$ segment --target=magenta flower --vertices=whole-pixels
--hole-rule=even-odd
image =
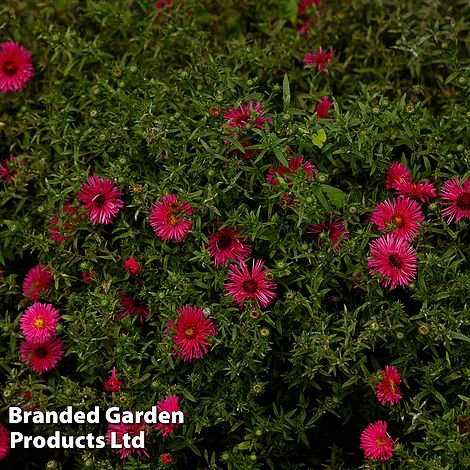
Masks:
[[[432,199],[436,197],[436,190],[433,184],[426,180],[427,181],[414,183],[414,181],[402,183],[398,183],[396,190],[399,195],[403,196],[416,198],[422,202]]]
[[[173,0],[160,0],[156,2],[155,6],[157,10],[168,12],[169,8],[172,4]],[[162,16],[162,12],[158,13],[158,16]]]
[[[319,224],[311,224],[307,230],[307,233],[315,233],[317,234],[326,233],[332,246],[335,251],[341,249],[342,245],[341,240],[347,240],[349,237],[349,231],[345,227],[344,223],[340,218],[331,222],[323,222]],[[322,242],[321,237],[318,237],[318,245],[321,246]]]
[[[10,154],[7,158],[3,159],[0,163],[0,180],[6,181],[4,182],[8,184],[12,184],[14,180],[20,173],[20,167],[24,166],[24,162],[19,158],[12,154]]]
[[[23,293],[26,298],[35,303],[39,298],[48,293],[49,288],[53,280],[50,269],[47,265],[38,264],[38,265],[30,269],[25,278],[23,284]]]
[[[307,53],[304,58],[305,69],[314,63],[317,67],[318,71],[326,73],[328,72],[328,66],[330,65],[333,55],[333,51],[330,47],[330,51],[324,51],[321,46],[319,49],[315,49],[312,53]]]
[[[52,218],[50,221],[49,233],[52,240],[59,244],[71,238],[76,229],[83,217],[79,212],[78,208],[68,203],[66,203],[63,208],[63,214]]]
[[[428,181],[420,182],[415,183],[408,168],[400,162],[393,162],[387,171],[386,184],[387,189],[394,189],[400,195],[406,197],[412,197],[418,199],[423,202],[436,197],[436,191],[433,184]]]
[[[125,318],[131,316],[138,315],[141,323],[144,321],[149,314],[149,311],[146,305],[143,301],[138,301],[130,296],[128,296],[121,292],[119,293],[119,297],[121,305],[121,309],[117,312],[120,318]]]
[[[191,216],[194,210],[185,199],[180,205],[177,195],[171,194],[163,196],[162,201],[155,203],[150,213],[150,223],[156,235],[166,241],[173,240],[180,242],[188,235],[191,229]]]
[[[248,124],[261,129],[264,126],[265,122],[272,122],[272,118],[268,117],[265,117],[265,112],[262,112],[262,105],[260,101],[253,105],[251,98],[246,105],[240,103],[239,109],[231,107],[226,110],[223,117],[228,123],[228,127],[233,128],[243,128]]]
[[[2,424],[0,422],[0,461],[6,458],[6,457],[10,450],[10,433],[8,429]]]
[[[133,257],[131,257],[125,261],[124,266],[125,264],[125,269],[130,275],[137,276],[140,272],[140,266],[136,259]]]
[[[380,461],[386,461],[392,458],[393,454],[393,445],[399,440],[397,439],[393,441],[386,431],[387,427],[387,423],[383,421],[377,421],[377,422],[369,424],[362,433],[360,438],[361,442],[360,446],[364,452],[365,458]]]
[[[140,456],[150,457],[145,447],[143,448],[136,448],[132,446],[132,437],[139,436],[142,430],[146,435],[150,429],[144,421],[140,423],[129,423],[109,424],[107,430],[106,440],[108,444],[111,444],[112,437],[112,433],[114,433],[114,442],[121,445],[123,447],[116,450],[122,460],[126,458],[133,453]],[[130,438],[131,447],[127,448],[123,446],[123,435],[128,434]]]
[[[388,402],[391,405],[399,403],[402,398],[402,395],[399,386],[401,378],[396,367],[392,366],[386,366],[384,370],[379,370],[380,377],[375,378],[380,381],[375,385],[377,398],[382,405]]]
[[[303,21],[297,28],[300,34],[302,35],[306,34],[311,27],[312,25],[316,25],[318,22],[318,18],[316,18],[316,17],[312,15],[307,17],[302,17],[298,16],[298,18],[302,21]]]
[[[25,50],[24,47],[15,42],[2,42],[0,46],[0,90],[4,93],[11,91],[18,91],[24,88],[24,86],[30,79],[33,73],[33,67],[31,57],[31,53]]]
[[[47,342],[55,337],[55,331],[60,319],[59,310],[55,309],[51,304],[45,304],[36,302],[25,311],[20,320],[21,329],[25,337],[28,342],[39,343]]]
[[[173,455],[170,453],[165,453],[160,455],[160,460],[163,465],[170,465],[175,462],[174,461]]]
[[[334,103],[328,100],[328,96],[323,96],[321,102],[317,103],[316,112],[317,118],[321,119],[326,118],[331,118],[330,114],[328,112],[329,109],[334,106]]]
[[[405,197],[383,201],[376,205],[376,209],[372,214],[370,220],[381,230],[393,228],[393,233],[399,238],[410,241],[420,232],[420,224],[425,220],[419,204],[413,200]]]
[[[88,177],[86,182],[82,187],[77,197],[83,203],[88,214],[93,224],[111,224],[113,219],[124,205],[124,203],[121,198],[120,186],[115,186],[112,180],[101,178],[96,175]]]
[[[411,174],[409,170],[405,165],[400,162],[394,161],[390,166],[387,172],[386,181],[386,189],[393,189],[397,190],[399,186],[408,183],[412,182]]]
[[[122,391],[120,385],[121,387],[122,382],[117,379],[115,366],[113,368],[111,373],[111,377],[105,381],[104,381],[103,385],[104,389],[113,393]]]
[[[254,259],[252,265],[252,271],[251,274],[245,262],[241,262],[238,266],[231,265],[228,273],[229,279],[225,284],[226,296],[229,295],[233,296],[237,303],[241,305],[248,299],[252,299],[256,306],[267,307],[276,297],[275,290],[277,285],[270,279],[272,275],[269,270],[263,268],[263,261]]]
[[[39,343],[35,343],[24,341],[20,346],[20,355],[22,362],[30,366],[33,371],[39,374],[47,372],[56,367],[64,355],[62,339],[56,338],[47,342]]]
[[[290,187],[292,184],[292,175],[296,175],[298,176],[303,172],[307,180],[313,181],[317,173],[312,164],[308,161],[304,162],[303,156],[297,156],[293,155],[290,159],[288,166],[281,166],[275,170],[272,166],[269,168],[266,180],[270,185],[279,185],[279,177],[280,177],[287,182]]]
[[[440,191],[441,203],[442,205],[446,206],[442,211],[442,215],[447,219],[447,223],[450,224],[453,220],[457,223],[463,218],[470,219],[470,178],[463,181],[460,179],[454,177],[445,182]]]
[[[367,259],[370,270],[370,274],[374,277],[380,277],[379,282],[385,286],[393,289],[399,286],[408,286],[412,280],[416,277],[417,264],[416,257],[416,253],[412,246],[405,240],[399,238],[393,233],[388,233],[373,241],[370,245],[370,252],[371,256]]]
[[[230,261],[242,261],[251,253],[251,247],[245,238],[240,238],[236,235],[240,234],[240,230],[229,227],[225,227],[209,237],[208,249],[209,249],[211,258],[213,258],[215,266],[226,265]]]
[[[171,414],[172,412],[183,411],[179,407],[179,397],[175,395],[171,396],[166,396],[164,400],[157,403],[157,410],[160,414],[160,412],[165,411]],[[176,423],[169,423],[167,424],[159,423],[155,425],[156,429],[161,429],[164,438],[165,437],[174,432],[175,428],[180,424]]]
[[[177,356],[185,361],[191,361],[194,359],[201,359],[207,352],[211,345],[208,341],[208,337],[213,337],[217,335],[216,328],[216,324],[211,322],[211,320],[204,315],[203,309],[196,306],[187,305],[180,308],[177,312],[179,316],[175,322],[169,321],[167,327],[168,331],[172,326],[174,330],[173,341],[178,350],[176,352]]]
[[[300,0],[298,4],[298,8],[297,13],[298,16],[302,16],[306,14],[308,9],[314,5],[319,5],[321,2],[321,0]]]

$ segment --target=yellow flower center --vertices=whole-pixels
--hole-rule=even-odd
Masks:
[[[192,339],[194,338],[196,334],[193,327],[189,327],[184,330],[184,333],[187,339]]]
[[[46,322],[44,318],[43,317],[39,317],[34,320],[33,325],[36,329],[41,330],[45,328],[46,324]]]
[[[383,447],[385,444],[385,443],[384,439],[380,438],[379,438],[375,440],[376,445],[379,447]]]
[[[174,227],[176,226],[178,222],[178,218],[174,215],[170,215],[172,214],[168,215],[167,220],[168,225],[172,226],[170,227]]]
[[[403,217],[399,215],[396,215],[392,217],[392,220],[398,228],[400,228],[404,226],[404,221]]]

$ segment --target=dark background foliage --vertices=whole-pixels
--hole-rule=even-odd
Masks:
[[[448,226],[441,217],[439,204],[424,204],[426,222],[417,242],[418,278],[408,289],[387,290],[369,276],[367,268],[368,245],[375,235],[367,219],[376,203],[392,195],[385,188],[385,171],[394,159],[407,163],[416,179],[428,178],[439,187],[446,178],[469,176],[469,2],[373,1],[327,1],[317,7],[318,22],[304,37],[296,31],[296,1],[221,0],[177,1],[160,15],[151,1],[16,1],[1,2],[0,10],[1,40],[16,40],[32,53],[36,73],[23,91],[0,97],[0,157],[16,154],[24,161],[24,171],[11,185],[1,183],[1,310],[0,375],[3,409],[16,404],[56,410],[67,405],[108,407],[117,403],[126,409],[143,409],[172,393],[179,394],[188,422],[165,441],[156,432],[149,437],[150,460],[128,459],[123,468],[155,468],[160,452],[173,452],[177,468],[252,469],[380,468],[380,464],[364,463],[358,436],[369,422],[385,418],[391,435],[399,438],[392,468],[457,469],[470,465],[468,434],[460,433],[455,419],[469,419],[469,221]],[[256,320],[222,294],[227,270],[215,268],[204,245],[219,223],[236,226],[253,242],[255,258],[263,259],[276,277],[278,300]],[[66,356],[55,371],[39,377],[21,363],[17,352],[21,339],[18,321],[25,307],[21,287],[25,273],[39,262],[51,266],[55,282],[47,300],[60,309]],[[76,197],[88,174],[114,179],[124,191],[125,206],[112,226],[92,226],[86,217],[71,240],[59,246],[48,237],[49,220]],[[163,337],[167,320],[175,317],[178,308],[187,303],[206,307],[219,332],[213,348],[202,360],[183,364],[171,355],[171,343]],[[147,216],[153,203],[169,192],[184,196],[195,209],[192,233],[182,244],[164,243],[154,235]],[[120,459],[111,451],[42,451],[12,451],[5,464],[11,468],[43,468],[53,458],[61,468],[116,468]],[[322,175],[323,184],[296,181],[291,191],[299,204],[285,208],[281,204],[282,187],[272,188],[264,182],[269,167],[287,162],[289,148],[303,155]],[[238,139],[230,137],[222,118],[224,109],[252,99],[261,101],[274,121],[263,130],[245,129]],[[402,374],[404,401],[392,409],[379,405],[369,377],[392,362]],[[342,217],[351,235],[339,252],[305,234],[309,224]],[[152,314],[142,326],[135,318],[116,319],[121,291],[146,302]],[[335,49],[328,75],[303,69],[303,56],[319,46]],[[333,120],[316,120],[314,107],[324,94],[334,98]],[[123,384],[122,395],[103,392],[103,383],[114,365]],[[128,278],[122,263],[133,254],[143,266],[139,278]],[[246,142],[258,151],[255,159],[244,161],[237,149]],[[320,149],[310,139],[321,128],[328,139]],[[80,272],[92,269],[96,275],[93,284],[84,283]],[[48,435],[50,426],[36,426],[28,431]],[[85,427],[65,425],[62,430],[82,434]]]

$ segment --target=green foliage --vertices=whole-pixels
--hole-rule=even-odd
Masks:
[[[151,460],[128,458],[123,469],[154,468],[161,452],[173,452],[177,468],[219,469],[385,468],[362,458],[358,436],[370,421],[388,420],[390,435],[399,439],[392,465],[404,469],[455,469],[470,466],[469,434],[461,434],[455,420],[469,417],[469,220],[449,225],[441,217],[439,203],[423,205],[426,219],[415,245],[418,255],[418,276],[409,288],[391,292],[368,275],[369,242],[377,236],[367,218],[378,202],[391,196],[384,183],[387,168],[394,159],[407,163],[416,180],[430,179],[439,187],[448,177],[469,177],[469,2],[369,1],[329,1],[314,7],[319,23],[302,36],[298,34],[297,1],[180,0],[161,12],[148,0],[30,2],[21,0],[0,4],[1,40],[16,40],[33,54],[35,75],[22,92],[2,95],[0,103],[0,160],[15,153],[25,165],[11,185],[1,182],[0,281],[1,309],[0,376],[3,391],[2,410],[14,405],[57,410],[70,404],[143,410],[170,394],[178,394],[188,422],[167,439],[155,431],[148,437]],[[19,319],[25,308],[21,285],[27,271],[38,263],[50,265],[55,282],[46,300],[60,309],[66,354],[58,369],[40,377],[19,360]],[[215,267],[208,254],[207,238],[219,225],[237,227],[253,244],[255,258],[263,259],[278,283],[277,300],[257,318],[250,317],[250,308],[240,309],[223,293],[228,269]],[[125,204],[112,226],[93,225],[85,215],[72,238],[59,245],[49,237],[50,219],[57,216],[93,173],[114,180],[123,189]],[[172,354],[172,342],[165,336],[167,323],[185,303],[205,307],[218,326],[213,346],[203,360],[184,363]],[[180,195],[194,207],[192,234],[181,243],[166,243],[154,235],[148,216],[153,203],[169,192]],[[378,404],[370,377],[390,363],[401,371],[404,400],[393,408]],[[249,126],[236,134],[228,130],[223,112],[249,100],[260,101],[272,121],[261,129]],[[62,468],[118,468],[119,459],[112,450],[58,451],[54,457]],[[272,187],[265,180],[269,168],[288,164],[291,149],[312,163],[319,175],[313,182],[299,177]],[[306,234],[308,225],[342,218],[351,234],[338,251]],[[143,325],[135,318],[118,319],[120,291],[145,302],[151,311]],[[303,55],[321,46],[335,50],[328,74],[304,68]],[[324,95],[334,98],[333,119],[316,120],[315,107]],[[104,392],[103,385],[114,365],[123,384],[121,394]],[[124,271],[124,260],[134,255],[143,269],[139,277],[131,277]],[[34,451],[11,454],[15,469],[37,460]],[[87,427],[74,425],[63,429],[78,436]],[[83,282],[82,271],[94,271],[92,283]],[[46,436],[52,428],[38,425],[33,431]],[[254,153],[252,160],[240,158],[247,149]],[[294,203],[281,202],[285,191]]]

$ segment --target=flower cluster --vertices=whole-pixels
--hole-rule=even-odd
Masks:
[[[64,353],[62,340],[56,337],[55,329],[58,323],[60,313],[49,304],[35,303],[25,311],[20,320],[22,330],[27,340],[20,344],[20,355],[23,362],[30,366],[33,371],[39,374],[44,373],[56,367],[58,363],[62,358]]]
[[[392,458],[393,454],[393,446],[399,439],[393,440],[387,433],[387,423],[384,421],[378,421],[368,425],[360,436],[361,446],[364,452],[365,458],[381,461],[386,461]],[[380,370],[378,376],[371,377],[376,381],[375,386],[377,398],[382,405],[388,403],[392,405],[399,403],[402,398],[402,395],[399,386],[401,378],[396,367],[392,366],[386,366],[384,370]]]
[[[435,187],[428,181],[416,183],[412,181],[411,174],[408,168],[401,163],[393,162],[387,171],[386,187],[397,191],[400,196],[395,199],[389,199],[378,204],[370,219],[379,229],[386,232],[370,244],[370,256],[368,260],[371,276],[379,278],[379,282],[385,286],[394,289],[399,286],[406,287],[415,279],[417,272],[417,254],[411,243],[415,240],[421,229],[421,225],[425,219],[420,204],[411,198],[414,197],[421,201],[436,197]],[[446,206],[442,213],[449,223],[455,219],[457,222],[464,217],[470,218],[470,180],[462,181],[457,178],[452,178],[443,184],[441,191],[442,204]]]

